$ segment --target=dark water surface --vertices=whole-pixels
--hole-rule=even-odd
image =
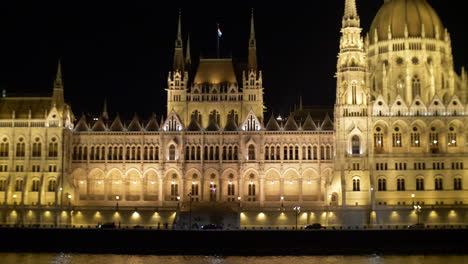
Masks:
[[[150,264],[154,263],[169,264],[333,264],[337,263],[354,264],[454,264],[468,264],[468,255],[423,256],[379,256],[375,255],[363,256],[311,256],[289,257],[229,257],[197,256],[178,256],[124,255],[108,255],[86,254],[56,254],[14,253],[0,253],[0,264],[105,264],[109,263],[116,264]]]

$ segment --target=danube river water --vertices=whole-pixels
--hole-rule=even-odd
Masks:
[[[108,264],[175,264],[285,264],[333,264],[337,263],[350,264],[437,264],[443,263],[446,264],[464,264],[468,263],[468,255],[421,256],[380,256],[376,255],[358,256],[309,256],[287,257],[227,257],[205,256],[162,256],[140,255],[108,255],[86,254],[68,254],[64,253],[58,254],[0,253],[0,264]]]

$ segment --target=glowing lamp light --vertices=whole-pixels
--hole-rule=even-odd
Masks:
[[[80,184],[84,184],[84,181],[80,181]]]
[[[274,185],[276,183],[273,181],[271,181],[271,184]]]
[[[120,182],[118,181],[116,181],[115,184],[120,184]]]
[[[100,181],[98,181],[98,184],[102,184],[102,182]]]
[[[195,185],[197,183],[194,181],[193,180],[192,185]]]
[[[170,183],[173,185],[176,183],[173,181]]]
[[[118,200],[120,199],[120,196],[117,196],[115,197],[117,201]]]
[[[241,199],[240,195],[237,199],[240,201]]]
[[[419,141],[417,140],[416,139],[415,144],[419,144]]]
[[[151,184],[154,185],[156,183],[153,181],[151,181]]]
[[[68,197],[68,199],[71,199],[72,197],[73,196],[69,194]]]
[[[332,195],[328,195],[329,199],[333,198],[332,197]]]
[[[414,198],[415,198],[415,194],[411,194],[411,197]]]
[[[281,200],[284,200],[284,198],[285,197],[281,196]]]
[[[291,186],[293,183],[293,181],[290,181]]]
[[[133,184],[136,185],[137,183],[137,181],[134,181]]]
[[[210,182],[211,185],[215,184],[213,183],[215,182]]]
[[[250,184],[251,185],[255,184],[251,181]]]
[[[227,184],[231,185],[234,183],[230,182]]]
[[[180,200],[180,196],[177,196],[177,200],[179,201]]]
[[[439,142],[436,140],[434,140],[433,143],[436,144]]]
[[[399,140],[397,140],[396,143],[399,144],[402,142]]]
[[[13,194],[13,198],[17,198],[17,195],[15,194]]]
[[[378,144],[381,144],[383,142],[380,140],[379,139]]]
[[[452,144],[455,144],[456,142],[456,140],[452,140]]]
[[[313,182],[309,181],[308,180],[307,184],[311,184]]]

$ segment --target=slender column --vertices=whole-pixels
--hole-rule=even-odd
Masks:
[[[159,187],[158,194],[158,202],[159,206],[162,206],[163,204],[164,199],[163,188],[163,180],[164,179],[160,178],[158,180],[158,189]]]
[[[242,179],[238,178],[238,197],[241,197],[241,202],[242,202],[244,197],[243,196],[243,183]]]
[[[109,194],[110,184],[112,184],[112,180],[111,179],[109,180],[110,179],[105,179],[104,182],[104,200],[107,201],[108,199]]]
[[[260,186],[259,185],[260,199],[260,206],[264,206],[265,196],[264,187],[265,183],[264,185],[265,180],[263,175],[262,175],[259,180]]]
[[[144,178],[140,180],[141,182],[141,192],[140,201],[144,201],[145,192],[147,181],[144,180]]]
[[[284,178],[280,178],[280,196],[283,197],[284,197]]]
[[[301,202],[303,202],[303,179],[301,178],[298,179],[298,184],[299,200]]]
[[[219,201],[222,202],[223,200],[223,187],[224,181],[223,179],[219,179],[219,186],[218,184],[219,188],[218,189],[219,193],[218,198],[219,196]]]

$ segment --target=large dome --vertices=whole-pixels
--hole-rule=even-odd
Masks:
[[[405,38],[405,24],[407,24],[409,37],[422,37],[422,25],[424,25],[425,35],[426,38],[436,38],[436,29],[439,33],[439,39],[443,39],[445,35],[445,29],[437,13],[429,4],[426,0],[385,0],[384,4],[378,12],[372,23],[370,31],[370,39],[371,43],[374,43],[376,31],[378,35],[378,40],[388,40],[388,30],[390,25],[392,34],[392,38]]]

